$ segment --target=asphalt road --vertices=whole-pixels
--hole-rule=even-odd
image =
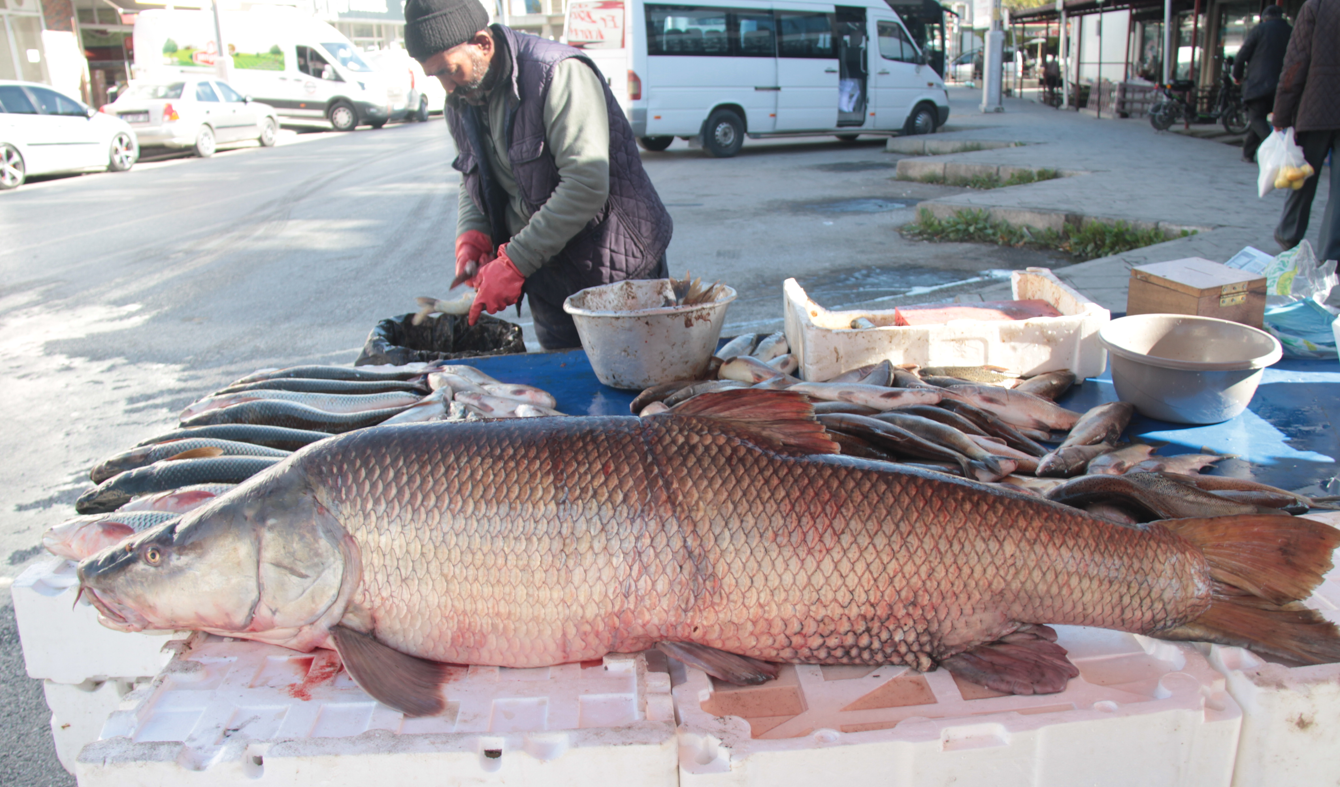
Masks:
[[[94,461],[171,426],[178,410],[204,393],[257,368],[305,363],[352,363],[377,320],[415,310],[414,296],[443,294],[453,273],[456,178],[449,165],[454,155],[442,121],[347,133],[285,134],[277,148],[222,151],[212,159],[173,158],[142,162],[128,173],[39,179],[0,197],[0,420],[0,462],[6,482],[0,491],[0,662],[0,784],[73,785],[54,757],[40,685],[24,675],[8,597],[13,578],[41,555],[40,532],[70,515]],[[905,241],[894,228],[914,217],[916,201],[955,190],[893,180],[896,157],[885,153],[882,138],[843,145],[830,137],[747,143],[739,157],[716,161],[678,141],[664,153],[644,153],[643,159],[676,224],[669,256],[671,271],[729,283],[741,294],[728,313],[726,334],[780,329],[783,279],[794,275],[818,301],[831,308],[898,301],[912,288],[943,288],[988,271],[1067,263],[1035,251]],[[533,340],[527,312],[518,321]]]

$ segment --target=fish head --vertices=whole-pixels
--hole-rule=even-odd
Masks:
[[[174,522],[165,523],[83,561],[78,570],[81,587],[101,613],[104,625],[123,631],[192,629],[252,639],[304,649],[323,643],[327,629],[339,621],[360,577],[357,547],[330,512],[318,503],[311,492],[280,483],[240,488]]]
[[[148,458],[157,445],[149,445],[131,449],[102,461],[90,471],[90,478],[95,484],[99,484],[127,470],[142,466],[148,463]]]
[[[81,514],[111,513],[130,501],[131,497],[129,493],[117,487],[114,483],[105,482],[80,495],[75,504],[76,511]]]

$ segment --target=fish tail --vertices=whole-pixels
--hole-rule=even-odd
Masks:
[[[1208,518],[1166,520],[1159,524],[1197,546],[1206,557],[1214,586],[1209,608],[1191,622],[1156,635],[1173,639],[1192,639],[1246,647],[1297,665],[1340,662],[1340,630],[1315,611],[1298,603],[1309,596],[1332,567],[1332,554],[1340,543],[1340,530],[1312,520],[1280,515],[1249,514]]]

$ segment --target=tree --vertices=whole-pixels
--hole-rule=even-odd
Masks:
[[[268,54],[277,55],[282,55],[283,51],[280,46],[276,44],[271,47]]]
[[[180,49],[174,39],[168,38],[165,43],[162,50],[164,54],[169,55],[175,54]]]

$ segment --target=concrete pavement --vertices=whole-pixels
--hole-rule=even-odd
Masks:
[[[932,137],[890,139],[889,151],[897,153],[926,140],[935,150],[980,144],[985,149],[901,159],[899,177],[941,172],[951,175],[979,174],[992,168],[1055,169],[1069,176],[1039,183],[963,193],[924,202],[919,205],[942,217],[963,209],[988,210],[997,219],[1044,228],[1088,220],[1123,221],[1138,227],[1159,226],[1167,230],[1196,229],[1195,235],[1064,268],[1057,275],[1093,300],[1114,311],[1124,312],[1131,266],[1195,256],[1223,262],[1248,245],[1274,255],[1280,251],[1272,236],[1284,202],[1283,192],[1273,191],[1263,199],[1257,197],[1257,168],[1241,160],[1241,148],[1186,135],[1154,131],[1145,119],[1097,119],[1072,111],[1057,110],[1025,98],[1006,98],[1004,113],[981,114],[979,90],[950,87],[951,115],[947,125]],[[1328,172],[1323,170],[1307,238],[1315,245],[1326,198]],[[986,286],[977,292],[985,299],[1009,298],[1009,283]],[[997,146],[982,143],[1022,143]],[[999,169],[1002,178],[1011,170]]]

